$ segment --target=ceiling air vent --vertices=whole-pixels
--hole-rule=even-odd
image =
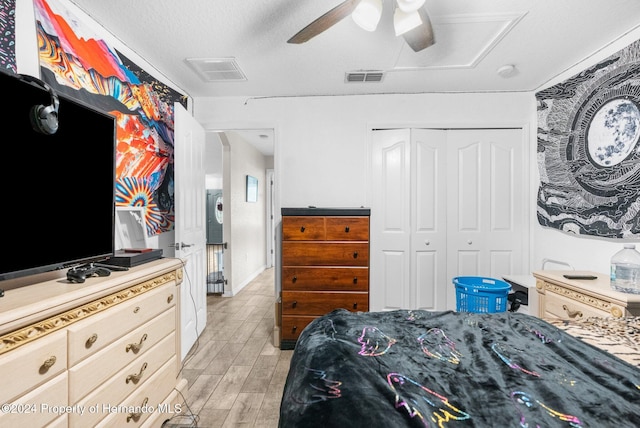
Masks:
[[[230,81],[245,81],[247,79],[235,60],[235,58],[187,58],[186,61],[205,82]]]
[[[355,72],[350,72],[346,73],[345,78],[345,83],[366,82],[381,82],[384,77],[384,72],[380,71],[359,71]]]

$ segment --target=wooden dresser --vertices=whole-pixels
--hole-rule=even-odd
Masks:
[[[121,272],[113,272],[109,277],[91,277],[81,284],[69,283],[65,277],[52,279],[18,288],[7,290],[0,300],[0,373],[3,385],[0,389],[0,426],[59,427],[113,426],[124,427],[158,427],[181,410],[187,383],[180,375],[180,340],[179,291],[183,273],[181,260],[175,259],[161,259]]]
[[[536,288],[539,298],[537,315],[541,318],[579,319],[591,317],[617,317],[640,316],[640,295],[623,293],[611,289],[609,274],[585,271],[560,271],[544,270],[533,272],[536,282]],[[594,275],[598,279],[590,280],[567,279],[563,275],[571,275],[581,274],[586,275]]]
[[[369,224],[370,208],[282,208],[282,259],[281,292],[281,349],[293,349],[300,333],[312,320],[337,308],[343,308],[352,311],[369,311]]]

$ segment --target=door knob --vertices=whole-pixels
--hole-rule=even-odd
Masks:
[[[471,242],[473,241],[469,240],[467,241],[468,245],[471,245],[473,243]]]

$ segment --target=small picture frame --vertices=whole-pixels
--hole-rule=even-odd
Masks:
[[[246,202],[257,202],[258,198],[258,179],[252,176],[248,175],[246,177]]]

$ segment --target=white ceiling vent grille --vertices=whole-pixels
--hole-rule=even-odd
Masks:
[[[234,58],[187,58],[186,61],[205,82],[230,81],[246,81],[247,79]]]
[[[345,74],[345,83],[370,82],[381,82],[384,78],[385,73],[381,71],[359,71],[355,72],[349,72]]]

